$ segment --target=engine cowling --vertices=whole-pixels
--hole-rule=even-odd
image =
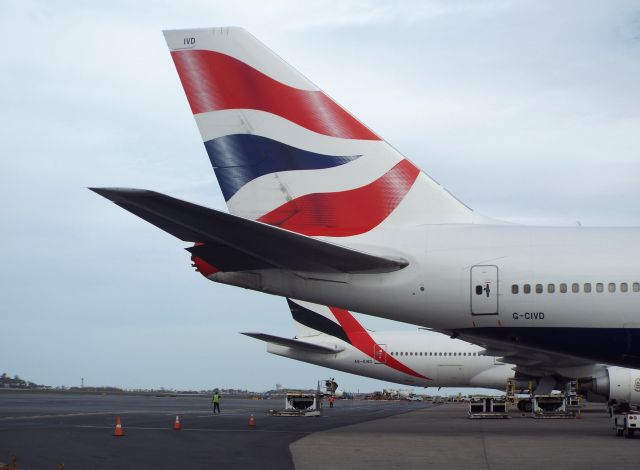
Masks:
[[[631,404],[640,404],[640,371],[635,369],[629,369],[617,367],[608,368],[610,387],[609,399],[615,399],[618,401],[625,401]]]
[[[607,369],[602,373],[593,377],[580,379],[579,384],[578,391],[582,394],[586,395],[589,401],[604,401],[614,399],[619,402],[623,401],[635,405],[640,405],[640,370],[617,367],[607,367]]]

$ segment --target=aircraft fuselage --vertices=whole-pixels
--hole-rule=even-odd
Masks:
[[[216,273],[209,278],[220,282],[324,304],[333,305],[363,313],[475,337],[582,357],[593,361],[640,368],[640,228],[553,228],[500,225],[425,225],[390,233],[382,229],[363,236],[343,239],[345,246],[384,256],[405,258],[410,265],[396,272],[381,274],[334,274],[295,273],[273,270],[238,273]]]

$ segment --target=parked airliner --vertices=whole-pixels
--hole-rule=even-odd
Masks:
[[[405,385],[425,387],[478,387],[504,390],[508,380],[515,377],[514,365],[500,362],[499,358],[486,356],[481,347],[434,332],[422,329],[417,331],[387,331],[375,332],[365,329],[350,311],[287,299],[296,328],[297,334],[293,339],[262,333],[242,333],[267,342],[267,351],[274,354],[346,372]]]
[[[230,213],[221,212],[151,191],[121,188],[92,188],[96,192],[187,243],[198,271],[212,281],[341,308],[429,327],[483,346],[491,355],[506,357],[524,374],[580,377],[594,362],[640,368],[640,230],[636,228],[557,228],[510,225],[476,214],[244,29],[240,28],[209,28],[165,31],[166,41]],[[595,378],[593,388],[606,387],[608,375]],[[640,383],[635,392],[640,403]]]
[[[503,358],[489,356],[481,347],[432,331],[421,329],[414,331],[369,331],[347,310],[295,300],[286,299],[298,334],[293,339],[264,333],[242,333],[266,342],[269,353],[345,372],[405,385],[425,387],[476,387],[504,390],[509,379],[515,379],[516,390],[524,391],[537,389],[543,376],[529,375],[518,372],[513,364],[505,363]],[[636,370],[594,364],[584,368],[578,382],[578,389],[591,401],[605,401],[609,399],[628,402],[632,399],[634,387],[640,385],[640,370]],[[601,375],[610,378],[606,387],[601,387],[595,394],[592,388],[593,380]],[[564,389],[567,381],[576,378],[557,376],[558,389]],[[529,400],[524,398],[518,406],[527,409]]]

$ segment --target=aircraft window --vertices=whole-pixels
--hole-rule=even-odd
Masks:
[[[512,294],[518,294],[519,290],[519,286],[517,284],[513,284],[511,287],[511,290]]]
[[[640,283],[636,282],[634,282],[632,286],[633,292],[640,292]]]
[[[620,284],[620,291],[623,292],[628,292],[628,284],[625,282],[624,282]]]
[[[562,293],[566,293],[567,291],[567,284],[565,283],[561,283],[559,287],[560,292]]]
[[[432,352],[429,352],[429,356],[432,356]]]
[[[572,286],[572,292],[575,293],[579,293],[579,284],[577,283],[573,283]]]
[[[526,295],[527,294],[531,293],[531,288],[530,284],[525,284],[523,287],[523,291]]]
[[[583,287],[585,293],[590,293],[592,289],[591,283],[585,283]]]
[[[423,356],[423,353],[421,352],[418,354],[421,356]]]
[[[608,286],[608,290],[610,293],[614,293],[616,290],[616,284],[614,283],[609,283]]]
[[[555,284],[548,284],[547,287],[547,292],[550,293],[554,293],[555,291]]]
[[[603,283],[597,283],[596,286],[596,292],[601,293],[602,293],[604,289],[603,288]]]
[[[536,284],[536,293],[538,294],[543,293],[543,285],[541,284]]]
[[[414,353],[413,352],[409,352],[409,355],[412,356],[413,356]]]

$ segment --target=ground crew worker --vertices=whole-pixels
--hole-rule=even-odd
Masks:
[[[328,400],[329,402],[329,407],[332,408],[333,408],[334,403],[335,399],[336,398],[332,395],[330,395]]]
[[[218,414],[220,414],[220,395],[217,389],[214,392],[212,399],[213,407],[213,413],[215,414],[217,409]]]

